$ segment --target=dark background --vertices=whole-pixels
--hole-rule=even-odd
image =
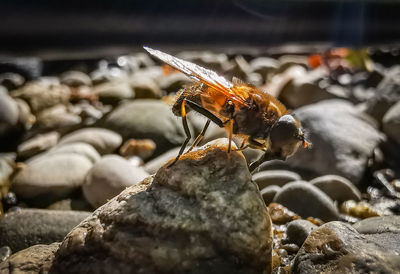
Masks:
[[[195,0],[146,1],[110,0],[71,0],[67,1],[43,0],[0,0],[0,55],[16,55],[47,51],[60,52],[79,52],[87,54],[94,54],[93,49],[111,49],[115,51],[137,50],[143,45],[159,46],[179,48],[252,47],[268,47],[292,43],[302,44],[321,43],[336,46],[360,47],[369,45],[396,44],[400,41],[400,3],[396,1],[321,1],[311,0],[295,1],[227,0],[223,1]]]

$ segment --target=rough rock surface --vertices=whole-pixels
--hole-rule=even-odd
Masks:
[[[57,241],[61,241],[73,227],[79,224],[84,219],[89,216],[90,212],[70,211],[44,210],[39,209],[21,209],[23,210],[14,211],[6,214],[0,223],[0,246],[8,245],[14,253],[15,252],[36,244],[49,244]]]
[[[54,258],[54,254],[59,247],[60,243],[53,243],[49,245],[36,245],[20,251],[12,255],[9,259],[2,263],[0,263],[0,273],[5,274],[24,273],[28,273],[32,274],[37,273],[48,273],[50,269],[52,262]]]
[[[335,221],[326,224],[313,231],[308,237],[299,251],[295,258],[292,270],[295,273],[398,273],[400,269],[399,249],[395,249],[389,248],[377,238],[360,233],[350,225],[340,222]],[[397,247],[399,242],[397,241]]]
[[[229,159],[226,152],[227,142],[218,142],[185,155],[172,167],[163,166],[152,179],[150,177],[139,184],[131,187],[94,212],[92,216],[73,229],[64,240],[56,255],[56,259],[52,269],[54,273],[60,273],[67,268],[70,273],[200,273],[269,273],[270,267],[272,242],[270,218],[256,184],[252,182],[243,155],[238,152],[231,152]]]
[[[101,154],[105,154],[113,152],[117,148],[121,145],[122,139],[120,135],[110,130],[105,129],[101,128],[85,128],[73,132],[62,137],[59,144],[73,143],[78,142],[82,142],[87,143],[91,145]]]
[[[319,103],[297,109],[295,113],[304,127],[306,133],[313,144],[312,149],[301,149],[294,155],[288,159],[288,163],[297,168],[308,169],[319,174],[331,174],[340,175],[356,183],[359,182],[367,166],[368,159],[373,153],[374,148],[383,140],[384,136],[368,122],[369,117],[357,111],[352,104],[341,100],[327,100]]]

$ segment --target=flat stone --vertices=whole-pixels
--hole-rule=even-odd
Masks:
[[[383,118],[382,123],[383,130],[385,133],[399,144],[400,144],[400,102],[398,102],[392,106],[386,113]]]
[[[300,247],[301,247],[304,242],[310,233],[314,230],[318,228],[316,225],[306,220],[295,220],[290,222],[287,226],[287,241],[293,243],[294,243]]]
[[[289,183],[282,187],[280,191],[275,196],[273,202],[281,204],[303,217],[303,218],[310,217],[318,218],[326,222],[327,221],[337,220],[339,216],[338,211],[333,202],[327,195],[316,187],[307,182],[301,181],[298,181]]]
[[[5,133],[15,127],[18,121],[19,115],[18,107],[15,101],[7,94],[6,90],[0,88],[0,135],[4,134]]]
[[[77,225],[90,214],[89,212],[73,211],[64,211],[35,209],[20,209],[22,210],[15,211],[5,214],[4,218],[0,221],[0,246],[6,245],[10,247],[13,252],[19,251],[33,245],[40,244],[48,244],[62,240],[72,228]]]
[[[61,154],[73,154],[80,155],[85,157],[93,163],[96,163],[101,157],[100,155],[90,144],[81,142],[76,142],[72,143],[67,143],[59,144],[50,150],[48,151],[46,155]],[[27,162],[31,162],[40,157],[44,157],[45,154],[41,154],[34,158],[29,159]]]
[[[62,144],[81,142],[87,143],[91,145],[101,154],[106,154],[111,153],[117,149],[122,143],[122,139],[120,135],[110,130],[101,128],[86,128],[77,130],[66,135],[62,137],[59,143]]]
[[[165,164],[165,162],[171,159],[176,157],[178,155],[180,148],[181,147],[177,147],[172,149],[171,149],[155,158],[147,162],[144,166],[145,171],[149,173],[150,174],[155,174],[160,167]]]
[[[264,171],[258,172],[253,175],[252,180],[256,182],[258,185],[260,189],[262,189],[268,186],[272,185],[283,186],[289,182],[301,180],[301,176],[296,173],[291,171],[283,170],[268,170]]]
[[[86,74],[84,72],[78,71],[66,71],[60,75],[60,82],[65,85],[73,87],[86,86],[91,86],[92,84],[91,78]]]
[[[58,132],[53,131],[48,133],[38,135],[20,144],[17,149],[18,155],[19,157],[24,158],[28,158],[39,153],[49,149],[50,148],[56,145],[58,141],[60,136]]]
[[[116,155],[107,155],[97,162],[88,173],[86,177],[85,182],[82,187],[84,197],[88,200],[91,205],[96,208],[102,205],[125,189],[140,182],[150,175],[141,168],[133,166],[125,159]]]
[[[260,192],[263,198],[266,205],[269,205],[273,200],[277,192],[279,192],[281,188],[279,186],[275,185],[271,185],[261,189],[261,191]]]
[[[326,175],[320,177],[314,178],[310,183],[318,188],[328,195],[332,200],[337,201],[340,203],[349,200],[361,201],[361,194],[359,190],[347,179],[340,176],[334,175]]]
[[[135,93],[127,82],[115,81],[113,82],[106,82],[98,85],[94,87],[94,93],[98,96],[100,101],[107,104],[116,104],[120,101],[126,99],[130,99],[135,97]]]
[[[270,273],[272,244],[271,223],[267,210],[256,186],[251,180],[244,157],[240,152],[232,152],[228,158],[226,140],[221,140],[187,154],[171,167],[164,166],[158,171],[153,180],[149,178],[137,185],[131,186],[109,202],[94,212],[92,216],[73,229],[64,240],[56,255],[52,270],[56,273],[61,273],[67,269],[71,273],[99,272],[172,273]]]

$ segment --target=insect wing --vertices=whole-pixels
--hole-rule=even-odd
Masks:
[[[180,71],[184,73],[193,79],[202,82],[207,85],[221,92],[226,95],[230,99],[242,104],[246,104],[244,99],[234,94],[232,90],[233,84],[229,81],[215,72],[204,68],[195,64],[175,57],[157,50],[152,49],[148,47],[144,47],[144,49],[154,56],[158,58],[169,65]]]

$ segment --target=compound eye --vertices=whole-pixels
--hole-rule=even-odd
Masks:
[[[296,121],[291,115],[284,115],[275,123],[271,130],[270,135],[271,143],[275,146],[279,146],[298,141],[299,131]]]

